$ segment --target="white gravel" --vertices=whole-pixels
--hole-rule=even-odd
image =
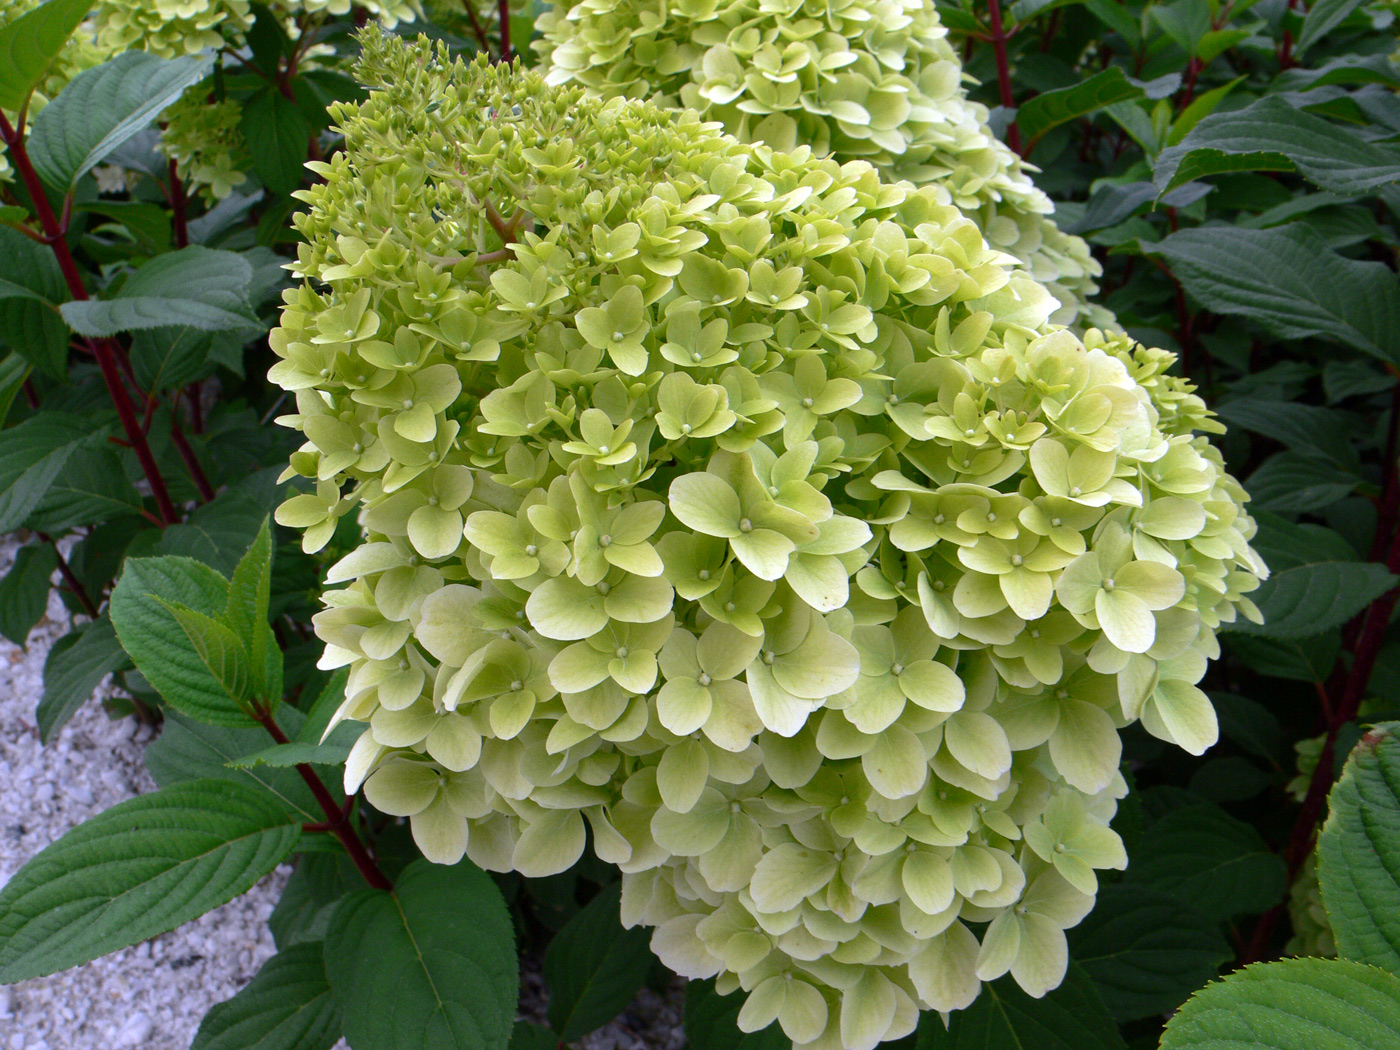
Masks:
[[[0,989],[0,1050],[186,1050],[206,1009],[240,990],[275,949],[265,924],[287,875],[279,870],[245,896],[173,932],[75,969]],[[96,699],[85,706],[46,748],[40,744],[33,711],[42,691],[42,668],[50,645],[67,630],[68,616],[57,596],[52,594],[48,610],[21,650],[0,638],[0,886],[38,851],[81,822],[124,799],[154,789],[140,758],[150,732],[131,718],[111,720]],[[9,538],[0,545],[0,573],[7,571],[17,543]]]

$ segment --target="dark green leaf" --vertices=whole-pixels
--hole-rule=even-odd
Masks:
[[[1251,395],[1225,401],[1214,407],[1222,420],[1232,426],[1239,426],[1271,438],[1290,448],[1326,456],[1343,466],[1355,467],[1357,458],[1351,442],[1354,417],[1347,413],[1324,407]]]
[[[0,426],[4,423],[16,398],[28,380],[32,371],[32,366],[20,354],[12,352],[0,357]],[[0,324],[4,319],[0,317]]]
[[[171,248],[172,232],[171,212],[153,203],[142,201],[124,201],[100,198],[73,205],[74,213],[86,213],[104,217],[123,229],[143,253],[155,255],[167,251]]]
[[[256,95],[244,106],[240,128],[249,146],[255,172],[269,190],[278,194],[289,194],[300,183],[311,131],[310,125],[295,104],[274,88],[269,87]]]
[[[194,328],[152,328],[134,332],[130,352],[130,360],[138,382],[145,390],[158,391],[180,386],[210,372],[208,364],[215,339],[225,337],[225,333],[210,333]]]
[[[264,766],[252,769],[239,768],[234,764],[244,757],[265,748],[270,738],[263,728],[235,728],[205,725],[175,712],[168,711],[160,737],[147,746],[144,756],[145,764],[157,784],[163,787],[192,780],[209,778],[231,781],[267,793],[303,822],[323,821],[326,817],[296,769]],[[294,736],[302,724],[302,714],[288,705],[282,705],[277,716],[278,723],[289,736]]]
[[[129,558],[111,597],[110,610],[119,637],[138,668],[168,704],[190,716],[214,725],[245,726],[257,724],[232,698],[222,682],[216,678],[167,603],[178,604],[207,618],[222,615],[227,597],[228,581],[208,567],[185,557]]]
[[[684,1027],[687,1043],[692,1050],[790,1050],[793,1041],[787,1039],[776,1021],[758,1032],[746,1033],[737,1028],[737,1019],[746,997],[741,993],[722,996],[716,992],[713,980],[689,980],[686,984],[684,1015]]]
[[[1072,86],[1041,94],[1024,103],[1017,111],[1016,120],[1022,134],[1032,143],[1053,127],[1089,114],[1112,104],[1145,97],[1144,88],[1131,82],[1120,66],[1112,66]]]
[[[19,527],[40,503],[75,451],[94,442],[96,438],[90,425],[79,417],[48,410],[0,433],[0,532],[9,532]]]
[[[130,666],[130,661],[118,641],[105,612],[100,618],[74,631],[63,640],[73,639],[70,644],[52,647],[44,663],[44,692],[35,712],[41,741],[47,743],[89,698],[107,675]]]
[[[25,646],[30,632],[46,611],[51,586],[51,577],[58,567],[57,553],[49,546],[44,544],[32,544],[19,548],[9,571],[0,582],[0,634],[18,646]]]
[[[186,326],[207,331],[237,331],[250,336],[262,330],[262,325],[252,313],[245,294],[252,277],[251,265],[235,253],[194,245],[156,257],[139,268],[111,299],[68,302],[60,308],[66,322],[82,336],[101,337],[148,328]]]
[[[1370,142],[1343,128],[1334,121],[1300,110],[1277,98],[1267,95],[1244,109],[1207,116],[1180,143],[1161,152],[1154,170],[1154,182],[1161,192],[1204,176],[1239,171],[1297,171],[1322,189],[1342,194],[1363,194],[1383,185],[1400,181],[1400,150]]]
[[[104,64],[80,73],[35,117],[28,138],[31,160],[44,182],[64,194],[77,180],[116,148],[154,121],[158,114],[207,73],[213,61],[202,56],[165,59],[140,51],[125,51]]]
[[[1382,564],[1367,562],[1339,562],[1327,561],[1295,567],[1274,574],[1251,595],[1265,616],[1261,626],[1241,619],[1228,627],[1233,631],[1277,638],[1296,638],[1310,636],[1343,624],[1372,601],[1400,583],[1400,578],[1389,573]]]
[[[418,859],[402,871],[392,892],[365,890],[349,896],[336,911],[326,942],[325,956],[331,984],[345,1010],[344,1030],[347,1041],[358,1050],[499,1050],[508,1044],[517,1001],[517,963],[511,922],[500,893],[490,878],[467,860],[449,868]]]
[[[285,948],[266,962],[250,983],[230,999],[215,1005],[205,1016],[189,1050],[328,1050],[340,1037],[340,1007],[332,995],[325,970],[323,945],[316,941]]]
[[[77,525],[88,525],[129,515],[140,515],[145,508],[142,499],[123,471],[120,458],[109,444],[77,448],[25,523],[28,528],[53,533],[62,533]]]
[[[45,76],[51,63],[60,52],[70,36],[91,10],[93,0],[49,0],[17,17],[0,30],[0,107],[12,112],[17,111],[24,105],[33,89]]]
[[[52,251],[11,228],[0,226],[0,343],[15,351],[46,375],[59,380],[66,379],[69,336],[56,305],[68,297],[67,286]]]
[[[1229,650],[1256,673],[1270,677],[1312,683],[1326,682],[1341,650],[1340,629],[1334,629],[1314,637],[1291,640],[1279,640],[1236,634],[1229,635],[1227,641]]]
[[[1382,970],[1352,962],[1305,958],[1251,965],[1200,991],[1172,1018],[1162,1039],[1161,1050],[1400,1050],[1400,980]]]
[[[1248,317],[1282,338],[1291,339],[1319,336],[1350,346],[1392,363],[1400,362],[1400,282],[1385,264],[1347,259],[1334,252],[1313,232],[1291,226],[1265,231],[1218,226],[1180,231],[1151,246],[1148,253],[1162,256],[1192,296],[1213,312]]]
[[[1178,808],[1151,825],[1144,833],[1135,855],[1131,856],[1126,882],[1165,892],[1210,921],[1225,921],[1237,915],[1263,912],[1281,899],[1286,889],[1285,867],[1281,858],[1271,852],[1255,830],[1211,803]]]
[[[255,64],[271,77],[279,74],[282,60],[292,55],[293,47],[280,21],[264,4],[256,3],[252,5],[253,23],[246,36]]]
[[[1360,478],[1325,459],[1291,451],[1271,456],[1249,479],[1249,490],[1257,506],[1280,513],[1315,511],[1329,506],[1349,496],[1360,483]]]
[[[279,864],[295,844],[301,831],[281,807],[254,790],[223,782],[195,781],[122,802],[74,829],[29,861],[0,891],[0,981],[9,983],[69,968],[172,929],[240,895]]]
[[[645,981],[650,968],[649,931],[640,927],[625,930],[620,923],[620,883],[604,888],[556,934],[545,954],[543,972],[549,990],[548,1021],[564,1042],[573,1042],[610,1021],[627,1006]]]
[[[1361,5],[1361,0],[1318,0],[1308,8],[1303,27],[1296,45],[1295,55],[1300,57],[1315,43],[1344,21]]]
[[[514,1024],[507,1050],[557,1050],[559,1039],[551,1030],[543,1026],[526,1021],[520,1020]]]
[[[296,860],[296,867],[287,882],[277,904],[267,921],[279,949],[308,941],[321,942],[328,931],[331,918],[339,901],[349,893],[363,888],[363,880],[350,860],[343,854],[321,853],[303,853]]]
[[[1080,925],[1068,931],[1071,955],[1095,983],[1111,1015],[1120,1023],[1172,1011],[1191,993],[1216,975],[1220,965],[1233,955],[1217,928],[1170,895],[1141,886],[1119,884],[1102,886],[1094,909]]]
[[[1319,844],[1319,875],[1325,904],[1341,956],[1380,967],[1400,974],[1400,743],[1394,734],[1400,723],[1389,722],[1371,728],[1354,749],[1329,799],[1329,813]]]
[[[168,527],[162,533],[154,553],[184,556],[203,562],[221,573],[231,573],[256,536],[262,522],[267,516],[267,505],[245,493],[231,489],[207,504],[196,509],[186,523]]]
[[[296,738],[301,743],[320,744],[331,719],[344,700],[346,684],[348,677],[348,668],[341,668],[335,672],[307,711],[305,725]]]
[[[1283,748],[1283,731],[1277,717],[1263,703],[1232,693],[1211,692],[1210,697],[1216,712],[1222,740],[1227,740],[1254,755],[1276,763]]]
[[[953,1014],[948,1028],[936,1012],[927,1012],[920,1019],[917,1050],[1103,1050],[1124,1050],[1125,1045],[1092,980],[1072,962],[1064,982],[1041,999],[1030,998],[1009,977],[983,986],[971,1007]]]
[[[232,573],[224,620],[236,637],[242,640],[247,648],[253,695],[274,706],[280,701],[281,668],[280,651],[268,623],[272,566],[272,547],[269,523],[265,518],[254,540]],[[274,669],[269,662],[279,665]]]

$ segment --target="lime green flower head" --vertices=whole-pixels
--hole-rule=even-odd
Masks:
[[[1054,205],[1031,182],[1026,165],[988,128],[986,108],[967,99],[961,64],[932,3],[927,0],[859,0],[820,8],[746,0],[670,3],[647,0],[584,0],[556,5],[538,20],[542,35],[535,43],[550,84],[576,83],[602,98],[625,96],[691,107],[744,141],[761,141],[784,151],[803,145],[843,162],[857,158],[871,162],[886,179],[938,185],[941,197],[974,217],[992,247],[1010,253],[1061,302],[1054,319],[1063,323],[1112,323],[1108,311],[1088,304],[1101,269],[1083,240],[1058,231],[1050,217]]]
[[[309,483],[278,512],[316,550],[354,513],[365,542],[330,568],[317,628],[326,665],[350,668],[340,719],[367,725],[347,764],[345,788],[408,820],[425,856],[537,876],[566,870],[587,845],[622,870],[624,919],[655,926],[654,949],[675,971],[746,993],[739,1023],[752,1030],[777,1021],[798,1046],[866,1050],[912,1031],[919,1009],[959,1010],[1002,973],[1041,996],[1064,977],[1065,931],[1092,907],[1098,872],[1126,862],[1110,821],[1124,792],[1118,730],[1132,722],[1197,753],[1215,739],[1214,711],[1198,687],[1220,623],[1257,612],[1244,596],[1263,574],[1241,492],[1191,423],[1206,416],[1187,387],[1162,375],[1159,354],[1094,330],[1087,343],[1049,320],[1056,301],[932,184],[884,183],[871,165],[745,143],[694,115],[627,98],[601,99],[510,66],[460,60],[368,30],[359,72],[369,99],[335,109],[346,143],[301,195],[299,287],[286,292],[271,378],[296,394],[296,412],[280,419],[306,438],[289,471]]]

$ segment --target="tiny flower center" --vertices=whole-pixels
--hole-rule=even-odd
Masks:
[[[626,659],[629,654],[629,649],[625,646],[620,646],[615,651],[616,657],[620,659]]]
[[[1112,578],[1108,578],[1103,581],[1103,589],[1106,591],[1113,591],[1115,587],[1115,582]]]
[[[772,649],[763,651],[762,656],[763,662],[767,665],[773,665],[777,656]]]
[[[510,683],[510,692],[520,692],[523,688],[523,681],[516,679]]]
[[[1062,524],[1062,519],[1058,517],[1051,518],[1051,523],[1052,527],[1059,528]]]
[[[598,447],[598,452],[603,455],[606,455],[610,453],[610,447],[605,444]]]
[[[532,557],[536,556],[538,552],[538,548],[536,544],[531,543],[526,545],[524,549],[526,554]]]
[[[711,577],[711,572],[707,569],[702,569],[697,574],[699,579],[703,581],[708,581]]]
[[[742,518],[738,524],[740,531],[744,533],[752,532],[753,526],[750,520],[746,518]]]
[[[813,407],[814,403],[814,399],[810,397],[804,397],[801,401],[802,406],[809,409]]]
[[[712,684],[712,678],[707,674],[702,672],[697,680],[701,686],[707,687]]]
[[[1069,492],[1072,497],[1078,497],[1082,495],[1082,488],[1078,486],[1074,486],[1070,488]]]
[[[737,608],[736,604],[732,601],[727,601],[724,607],[726,612],[734,612]]]
[[[625,341],[625,335],[622,331],[618,330],[613,333],[613,341],[618,343]]]
[[[609,546],[612,542],[612,537],[605,534],[598,539],[599,546],[605,548]]]
[[[903,664],[896,662],[891,666],[891,674],[894,676],[898,676],[902,674],[905,669]]]
[[[1014,566],[1021,566],[1023,563],[1023,556],[1019,554],[1012,555],[1011,561]]]

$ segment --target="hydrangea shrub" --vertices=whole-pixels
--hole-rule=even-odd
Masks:
[[[286,293],[272,379],[295,395],[297,412],[280,420],[306,437],[289,470],[311,483],[277,512],[316,551],[345,515],[357,515],[365,542],[331,568],[317,627],[329,665],[351,669],[338,719],[367,723],[346,767],[346,788],[405,818],[428,858],[538,875],[563,871],[591,847],[624,872],[623,920],[655,927],[653,947],[670,968],[747,994],[739,1022],[749,1031],[777,1020],[796,1045],[864,1050],[912,1031],[919,1009],[957,1010],[1006,972],[1035,996],[1059,984],[1067,966],[1064,933],[1092,908],[1098,871],[1127,863],[1110,821],[1123,794],[1118,730],[1131,723],[1197,754],[1217,737],[1211,702],[1198,688],[1222,623],[1258,613],[1246,596],[1264,574],[1241,490],[1203,434],[1220,430],[1188,384],[1168,374],[1173,355],[1091,328],[1081,338],[1049,320],[1060,304],[1013,255],[992,246],[942,182],[885,182],[870,163],[740,141],[693,113],[545,82],[540,75],[391,40],[370,29],[360,69],[369,100],[334,110],[346,147],[315,170],[325,181],[301,193],[299,286]]]
[[[661,0],[583,0],[554,6],[539,18],[541,36],[535,43],[550,84],[576,83],[605,99],[622,95],[693,108],[741,139],[788,151],[800,143],[842,161],[865,158],[888,179],[937,184],[942,195],[974,218],[991,245],[1013,255],[1061,301],[1052,319],[1067,324],[1106,326],[1113,320],[1105,308],[1090,303],[1101,269],[1083,239],[1060,232],[1051,218],[1053,204],[1034,184],[1024,162],[989,129],[987,108],[967,98],[962,66],[934,5],[923,0],[870,0],[832,5],[776,4],[745,0],[668,3]]]

